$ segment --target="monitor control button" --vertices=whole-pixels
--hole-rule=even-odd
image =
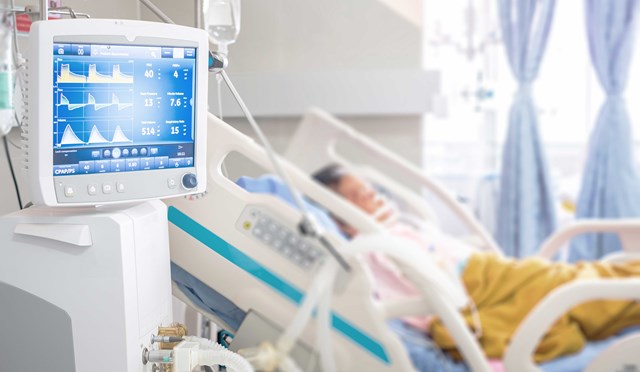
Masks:
[[[196,188],[198,184],[196,175],[192,173],[187,173],[183,175],[182,180],[182,185],[185,189],[190,190]]]
[[[168,187],[172,189],[177,187],[178,183],[177,183],[176,179],[172,178],[169,178],[167,181],[167,183]]]
[[[96,195],[97,193],[98,188],[97,185],[93,184],[91,184],[87,186],[87,191],[89,195]]]
[[[102,192],[105,194],[111,194],[113,190],[113,186],[110,184],[105,183],[105,184],[102,185]]]
[[[71,197],[75,196],[76,192],[75,190],[75,186],[71,185],[65,185],[64,188],[64,193],[66,197]]]
[[[124,183],[118,182],[116,184],[116,189],[118,193],[124,193],[126,190]]]

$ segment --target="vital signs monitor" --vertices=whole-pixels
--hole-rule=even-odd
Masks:
[[[73,205],[93,205],[158,198],[203,192],[206,185],[206,135],[208,39],[205,31],[187,27],[150,22],[91,19],[35,22],[30,33],[29,85],[30,89],[26,163],[33,202],[50,206]]]

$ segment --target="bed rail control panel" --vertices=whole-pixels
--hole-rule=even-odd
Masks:
[[[242,213],[236,225],[239,230],[270,247],[275,251],[284,256],[304,270],[308,271],[312,269],[324,258],[325,254],[320,246],[310,239],[302,237],[292,228],[287,227],[265,211],[255,206],[248,206]]]

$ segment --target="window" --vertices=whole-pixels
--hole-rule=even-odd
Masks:
[[[441,109],[424,118],[423,157],[426,171],[448,183],[468,185],[487,175],[499,173],[502,147],[506,136],[509,111],[517,86],[509,68],[503,46],[499,43],[493,43],[493,34],[499,27],[495,0],[475,1],[457,0],[448,2],[446,7],[436,0],[425,0],[424,25],[424,66],[442,71],[442,100]],[[555,190],[567,189],[573,198],[577,194],[586,152],[586,146],[598,112],[604,101],[604,95],[591,65],[585,25],[584,0],[565,0],[556,2],[556,8],[547,46],[533,91],[534,102],[538,110],[539,128]],[[640,101],[640,57],[637,52],[631,64],[626,96],[637,149],[635,158],[640,160],[640,106],[632,103]],[[476,190],[472,187],[458,187],[457,192],[471,198]],[[484,44],[484,48],[472,48]]]

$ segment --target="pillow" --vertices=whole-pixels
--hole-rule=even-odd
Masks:
[[[243,176],[236,181],[236,184],[249,192],[275,195],[292,206],[297,209],[292,196],[284,182],[277,177],[272,175],[264,175],[258,178],[254,178]],[[327,211],[303,198],[303,202],[308,211],[313,215],[317,222],[327,230],[340,236],[343,236],[341,231]]]

